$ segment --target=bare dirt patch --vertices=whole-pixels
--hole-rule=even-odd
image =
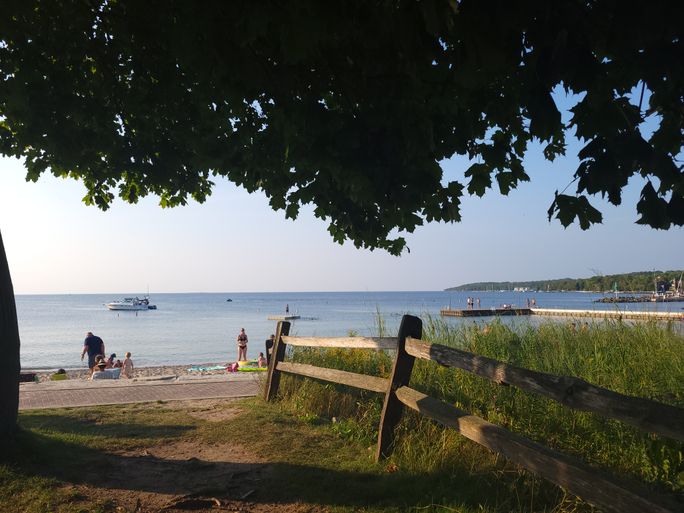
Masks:
[[[328,511],[322,506],[299,503],[277,503],[269,499],[269,479],[274,469],[267,459],[259,457],[241,443],[213,443],[189,438],[181,440],[150,445],[141,448],[121,450],[113,449],[102,453],[102,467],[87,470],[87,482],[69,487],[72,494],[87,512],[92,509],[106,513],[163,513],[232,511],[261,513],[274,511],[288,513]],[[230,421],[242,413],[235,400],[207,399],[188,401],[176,401],[160,404],[148,404],[146,408],[158,408],[166,410],[182,410],[192,417],[209,422]]]
[[[163,404],[164,409],[183,410],[189,415],[195,418],[212,422],[228,421],[240,414],[243,411],[238,408],[231,406],[237,400],[221,398],[219,399],[209,399],[186,401],[174,401]]]
[[[116,451],[103,455],[103,467],[93,470],[92,483],[79,485],[74,488],[83,502],[98,506],[101,511],[116,513],[206,512],[227,511],[252,512],[282,511],[286,513],[321,512],[328,509],[305,504],[282,504],[269,501],[267,479],[272,471],[270,464],[239,445],[219,443],[210,444],[189,440],[152,446],[132,451]]]

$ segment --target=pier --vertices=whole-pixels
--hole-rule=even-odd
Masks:
[[[684,320],[684,312],[657,312],[635,311],[599,310],[584,310],[562,309],[532,308],[530,312],[534,315],[577,317],[610,318],[614,319],[635,320],[658,320],[669,321]]]
[[[443,309],[439,311],[442,316],[465,317],[497,316],[531,315],[531,309],[527,308],[512,308],[471,309]]]
[[[282,321],[286,321],[300,319],[300,315],[271,315],[273,316],[268,316],[268,320]]]
[[[537,315],[563,317],[582,317],[610,319],[633,320],[650,320],[671,321],[684,320],[684,312],[657,312],[635,311],[600,310],[550,309],[552,308],[502,308],[480,309],[449,309],[440,310],[441,316],[466,317],[528,315]]]

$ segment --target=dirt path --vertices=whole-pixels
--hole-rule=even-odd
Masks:
[[[288,513],[323,512],[328,509],[317,505],[276,503],[269,501],[268,482],[274,468],[267,461],[256,457],[252,452],[237,444],[216,443],[210,444],[193,440],[183,440],[178,442],[153,445],[131,451],[112,450],[102,454],[102,467],[90,470],[85,483],[69,486],[71,494],[87,508],[89,503],[105,513],[146,513],[217,512],[221,511],[242,512],[284,512]],[[228,421],[239,412],[233,409],[216,409],[212,406],[220,401],[205,400],[192,402],[191,416],[212,422]],[[187,408],[188,402],[177,402],[176,407]]]

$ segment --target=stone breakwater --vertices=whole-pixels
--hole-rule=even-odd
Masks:
[[[665,296],[641,295],[639,296],[608,296],[594,300],[597,303],[639,303],[662,302],[684,302],[684,295],[670,296],[671,297]]]

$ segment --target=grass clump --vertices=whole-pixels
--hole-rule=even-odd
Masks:
[[[591,324],[578,322],[509,325],[496,321],[488,325],[450,325],[439,319],[428,318],[424,325],[423,339],[500,360],[521,367],[554,374],[573,376],[620,393],[684,407],[684,339],[668,327],[654,323],[627,324],[609,321]],[[494,423],[616,474],[637,479],[664,493],[682,496],[684,492],[684,444],[644,432],[625,424],[590,413],[573,410],[546,398],[510,387],[500,386],[461,370],[442,367],[429,361],[416,360],[410,386]],[[492,475],[507,490],[491,499],[496,511],[523,511],[537,508],[570,511],[589,508],[548,483],[520,470],[454,432],[408,411],[399,425],[392,462],[406,471],[434,475],[437,489],[475,474],[482,486],[492,487]],[[283,400],[296,412],[337,420],[331,426],[338,436],[371,444],[375,442],[382,403],[380,395],[289,376],[280,383]],[[372,375],[386,376],[391,370],[391,355],[381,352],[309,349],[292,351],[290,357],[297,361]]]

